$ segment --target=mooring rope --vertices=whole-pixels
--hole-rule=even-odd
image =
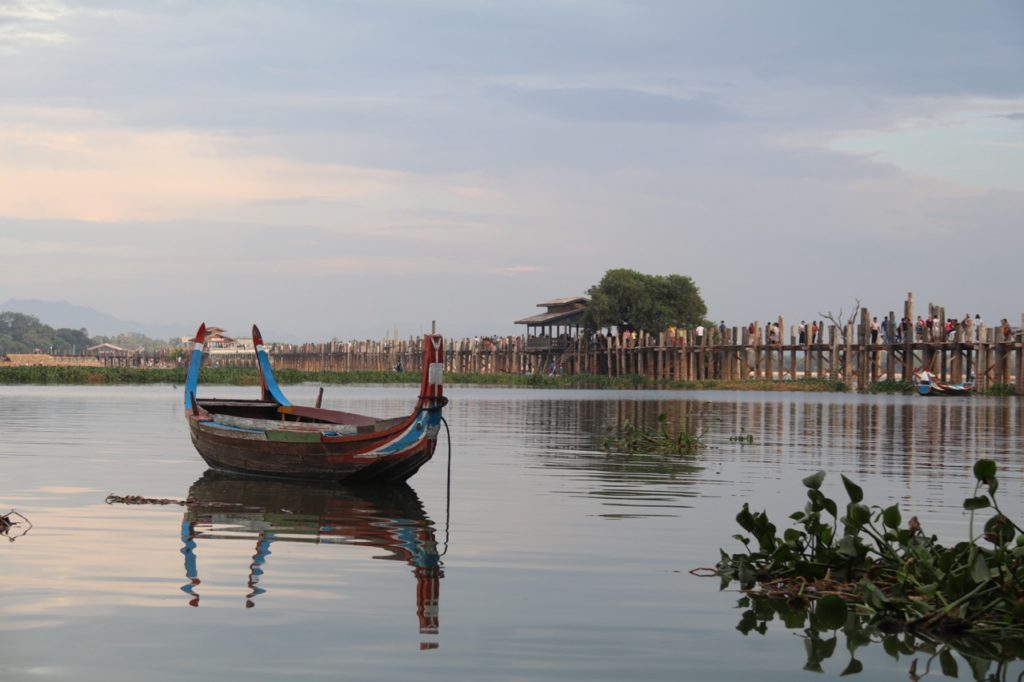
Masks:
[[[450,522],[451,481],[452,446],[449,427],[445,419],[442,415],[440,418],[445,427],[448,446],[447,476],[446,485],[445,529],[444,549],[439,556],[443,556],[447,553],[448,549]]]

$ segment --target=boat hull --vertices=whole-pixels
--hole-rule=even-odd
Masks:
[[[398,482],[406,480],[431,459],[436,448],[437,423],[441,418],[425,410],[404,428],[373,438],[353,438],[314,442],[291,442],[268,439],[266,434],[221,426],[214,421],[191,418],[189,422],[192,441],[197,451],[209,466],[224,471],[258,476],[301,480]],[[307,434],[298,434],[299,438],[306,438]]]
[[[955,384],[919,383],[917,387],[919,394],[923,396],[961,396],[970,395],[973,391],[973,387]]]

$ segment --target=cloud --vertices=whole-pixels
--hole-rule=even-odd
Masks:
[[[0,6],[0,54],[13,55],[32,45],[57,45],[65,43],[70,39],[69,35],[55,25],[69,12],[63,4],[46,2],[35,2],[28,0],[12,0]]]
[[[555,89],[509,90],[502,97],[514,104],[536,109],[550,115],[571,120],[622,123],[673,124],[722,123],[735,117],[718,103],[708,98],[681,98],[628,89],[561,88]]]
[[[394,191],[409,182],[401,172],[332,163],[313,163],[251,153],[244,138],[185,130],[132,130],[94,122],[37,124],[5,115],[9,124],[0,129],[0,215],[11,217],[72,219],[95,221],[160,220],[229,212],[235,205],[278,201],[311,194],[339,202]]]
[[[829,143],[831,149],[867,156],[915,175],[945,179],[965,188],[1024,190],[1024,163],[1020,153],[1022,146],[1013,111],[1004,114],[998,110],[1021,105],[1021,99],[1002,101],[966,100],[923,101],[917,115],[896,121],[886,127],[850,132],[844,136],[838,136]]]
[[[0,286],[21,297],[69,299],[135,319],[196,317],[196,307],[232,301],[233,314],[313,328],[328,309],[379,331],[428,313],[446,318],[445,332],[501,332],[537,302],[585,290],[612,267],[694,275],[716,317],[764,319],[768,306],[811,312],[858,295],[884,300],[886,290],[941,289],[951,281],[941,268],[923,272],[907,263],[965,261],[957,255],[998,243],[984,261],[965,259],[986,275],[957,278],[957,296],[983,299],[999,287],[1013,291],[1013,257],[1022,211],[1020,145],[1024,5],[996,1],[983,9],[954,2],[842,5],[804,0],[782,3],[538,0],[510,3],[461,0],[324,3],[37,3],[0,1],[0,42],[17,55],[0,61]]]
[[[543,272],[547,270],[547,268],[534,265],[512,265],[498,268],[492,271],[496,274],[512,276],[524,274]]]
[[[342,273],[348,276],[369,274],[379,277],[398,275],[408,275],[450,273],[462,270],[464,266],[457,262],[435,255],[383,255],[323,256],[297,253],[274,258],[268,265],[272,266],[276,274],[287,276],[300,276],[304,279],[315,278],[330,278]]]
[[[40,239],[36,236],[16,236],[0,237],[0,252],[3,252],[5,259],[17,260],[39,256],[51,257],[70,256],[94,259],[98,257],[109,258],[138,258],[152,253],[154,247],[146,245],[131,243],[110,244],[93,241],[76,242],[68,240],[56,240]]]

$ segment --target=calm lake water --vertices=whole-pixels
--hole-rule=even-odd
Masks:
[[[451,496],[446,495],[447,450],[443,435],[437,456],[403,488],[329,488],[212,476],[190,443],[178,389],[171,387],[0,387],[0,514],[14,508],[32,521],[32,530],[11,542],[0,536],[0,680],[350,679],[355,680],[820,680],[808,671],[804,632],[772,621],[764,634],[738,632],[740,595],[689,571],[715,565],[720,548],[740,552],[734,516],[744,502],[768,511],[781,530],[806,498],[799,479],[821,468],[829,472],[824,490],[844,502],[840,472],[863,485],[869,505],[897,502],[948,543],[967,537],[967,520],[960,503],[972,491],[971,463],[981,456],[1000,464],[1000,497],[1009,515],[1024,519],[1024,407],[1019,400],[764,393],[522,390],[450,387]],[[703,431],[706,448],[695,458],[607,455],[600,447],[607,428],[627,419],[653,424],[659,412]],[[411,410],[415,387],[326,387],[325,406],[386,416]],[[857,649],[861,680],[906,679],[915,656],[921,672],[928,655],[891,657],[879,644]],[[826,677],[839,677],[852,658],[840,633],[834,654],[820,663]],[[106,504],[110,494],[194,501],[187,506]],[[201,387],[205,395],[252,396],[253,388]],[[287,391],[295,402],[314,402],[317,386],[296,386]],[[1017,661],[1004,673],[1015,680],[1024,669]],[[967,663],[960,658],[960,678],[971,679]],[[729,440],[752,435],[752,444]]]

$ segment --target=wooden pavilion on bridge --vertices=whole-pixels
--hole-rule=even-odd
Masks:
[[[585,296],[572,296],[553,300],[537,304],[537,307],[547,308],[546,312],[514,321],[527,327],[526,353],[542,353],[567,350],[580,335],[581,323],[590,299]]]

